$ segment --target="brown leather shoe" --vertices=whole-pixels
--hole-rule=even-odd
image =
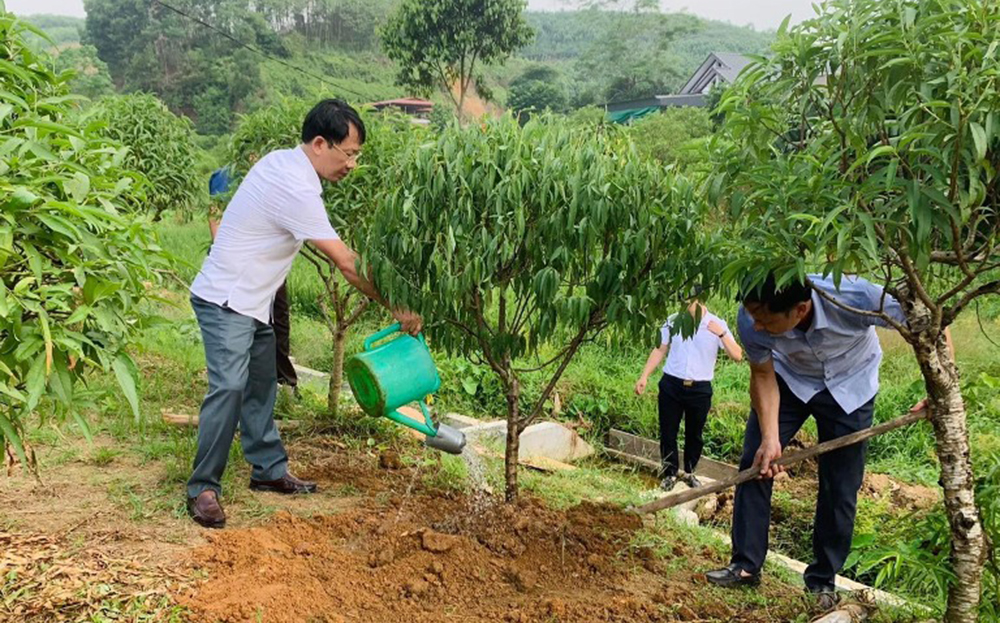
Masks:
[[[225,527],[226,519],[225,513],[218,500],[216,492],[212,490],[205,490],[195,498],[188,498],[187,503],[188,512],[195,522],[204,527],[211,528],[220,529]]]
[[[283,477],[277,480],[267,481],[251,479],[250,486],[252,490],[272,492],[284,494],[306,494],[316,492],[317,486],[315,482],[305,481],[297,478],[290,473],[286,473]]]

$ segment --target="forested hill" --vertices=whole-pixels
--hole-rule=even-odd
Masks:
[[[395,69],[380,50],[378,32],[397,0],[166,0],[86,0],[87,20],[39,15],[28,19],[48,33],[60,51],[62,66],[82,70],[77,90],[95,99],[116,90],[154,92],[174,110],[190,116],[201,134],[224,134],[232,128],[236,115],[283,96],[314,97],[333,93],[360,102],[412,94],[394,84]],[[675,91],[711,51],[758,53],[767,50],[772,34],[679,14],[611,12],[591,9],[557,13],[529,12],[525,16],[537,34],[534,41],[503,67],[485,70],[485,77],[499,104],[507,104],[509,85],[522,75],[542,69],[560,86],[565,109]],[[247,50],[221,32],[260,51]]]

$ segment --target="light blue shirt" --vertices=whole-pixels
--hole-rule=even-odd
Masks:
[[[775,335],[755,330],[751,315],[741,305],[738,317],[738,330],[749,360],[756,365],[773,359],[776,372],[800,400],[807,402],[826,388],[847,414],[855,411],[874,397],[879,389],[879,368],[883,353],[874,326],[889,326],[885,320],[844,310],[823,298],[816,292],[812,292],[813,314],[812,324],[806,332],[795,328],[783,334]],[[846,306],[867,311],[883,311],[896,321],[905,323],[905,315],[898,301],[888,294],[883,295],[883,288],[860,278],[844,276],[838,292],[831,279],[816,275],[809,275],[813,284]]]

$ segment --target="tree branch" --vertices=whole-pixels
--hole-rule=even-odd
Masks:
[[[906,338],[910,335],[909,329],[903,324],[897,321],[884,312],[884,303],[885,293],[883,290],[883,297],[880,311],[871,311],[853,307],[846,304],[819,288],[810,282],[811,288],[822,298],[837,307],[845,311],[866,317],[876,318],[886,322],[902,335]]]
[[[524,420],[524,425],[527,426],[537,418],[553,390],[586,337],[587,332],[594,330],[598,332],[606,326],[606,322],[603,317],[604,309],[593,311],[588,322],[584,324],[571,342],[562,361],[529,414]]]
[[[368,307],[372,300],[364,297],[345,322],[343,326],[346,328],[352,326],[361,316]]]
[[[572,346],[567,346],[556,355],[549,360],[542,364],[532,368],[514,368],[514,371],[520,374],[537,372],[548,367],[564,356],[571,347]],[[581,343],[581,345],[594,342],[596,338],[594,336],[584,339]]]
[[[510,384],[510,373],[509,369],[503,366],[496,358],[487,339],[487,335],[493,335],[493,331],[489,327],[486,322],[483,313],[481,295],[477,288],[473,293],[473,306],[475,319],[480,330],[478,333],[473,333],[473,335],[478,342],[490,366],[501,378],[505,385]]]
[[[944,322],[945,326],[950,325],[967,306],[980,297],[991,294],[1000,294],[1000,280],[996,280],[981,286],[972,291],[967,293],[953,306],[947,309],[944,313]]]

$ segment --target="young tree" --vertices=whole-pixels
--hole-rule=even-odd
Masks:
[[[54,62],[58,71],[73,71],[74,75],[70,83],[70,90],[91,99],[96,99],[114,94],[114,86],[107,65],[98,57],[95,47],[88,45],[76,47],[67,47],[55,53]]]
[[[362,250],[379,286],[394,303],[420,312],[432,325],[427,329],[435,344],[487,364],[497,376],[506,395],[508,421],[505,461],[506,499],[517,497],[517,464],[520,433],[543,413],[543,406],[580,347],[611,326],[634,333],[659,324],[666,306],[685,283],[695,281],[704,262],[698,242],[696,203],[688,186],[664,175],[662,168],[638,156],[618,130],[575,129],[548,116],[537,116],[522,127],[510,116],[463,128],[453,124],[432,143],[410,153],[386,188]],[[540,395],[524,395],[522,379],[526,371],[552,371]]]
[[[534,34],[523,18],[525,0],[404,0],[390,19],[382,33],[382,43],[387,56],[399,65],[398,84],[426,93],[436,87],[447,93],[461,119],[466,98],[472,83],[483,84],[477,70],[482,66],[500,63],[529,42]]]
[[[683,169],[699,161],[704,153],[696,147],[713,132],[712,121],[707,109],[692,107],[676,107],[666,109],[659,113],[649,115],[635,122],[629,129],[638,150],[645,155],[654,158],[664,164],[677,164]]]
[[[356,169],[347,177],[336,184],[325,184],[324,198],[331,221],[340,236],[353,248],[358,249],[358,232],[376,208],[375,196],[383,187],[389,170],[401,156],[425,131],[405,116],[362,111],[367,131],[367,137]],[[325,322],[331,334],[333,358],[328,389],[328,412],[331,417],[337,417],[342,386],[346,338],[350,329],[369,307],[369,299],[347,284],[325,256],[307,246],[303,255],[316,269],[324,285],[324,291],[318,301]],[[230,150],[230,161],[234,169],[233,191],[249,170],[251,162],[274,150],[298,145],[301,131],[301,121],[310,108],[304,101],[292,100],[261,109],[243,118],[233,137]]]
[[[121,167],[127,149],[68,120],[74,97],[67,94],[67,75],[56,73],[49,58],[33,53],[24,42],[24,25],[0,5],[0,154],[0,297],[0,447],[13,448],[24,465],[33,463],[21,440],[25,424],[45,397],[51,397],[64,413],[71,413],[87,435],[89,430],[77,406],[76,382],[89,369],[114,370],[136,417],[139,417],[134,365],[124,350],[140,329],[148,282],[158,282],[157,270],[167,266],[141,210],[142,176]]]
[[[1000,221],[997,216],[1000,119],[1000,62],[996,53],[1000,36],[1000,5],[969,0],[831,0],[822,4],[821,15],[786,34],[782,28],[772,57],[748,72],[722,99],[728,147],[718,165],[723,171],[711,186],[721,189],[740,228],[726,275],[735,280],[745,274],[756,280],[775,267],[790,277],[814,264],[836,277],[856,272],[882,283],[905,308],[907,323],[898,323],[883,313],[875,314],[895,327],[912,348],[924,377],[940,463],[945,505],[951,528],[951,562],[954,574],[944,620],[953,623],[975,621],[985,540],[975,500],[968,430],[957,370],[946,345],[945,330],[979,298],[1000,293]]]
[[[195,176],[197,147],[194,141],[194,133],[189,121],[170,112],[161,101],[151,94],[137,93],[104,98],[84,118],[93,130],[128,147],[125,163],[128,167],[141,173],[149,182],[145,206],[156,221],[166,209],[186,211],[199,207],[206,199],[202,186]]]

